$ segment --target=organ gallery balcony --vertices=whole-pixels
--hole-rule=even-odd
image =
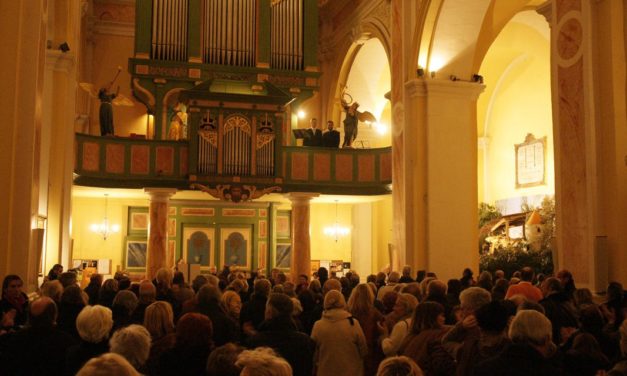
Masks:
[[[75,151],[75,185],[118,188],[168,187],[186,190],[197,184],[212,188],[225,185],[240,186],[253,186],[259,190],[277,186],[281,193],[296,192],[316,192],[328,194],[347,194],[372,195],[389,193],[391,181],[391,148],[363,149],[342,149],[290,146],[278,146],[277,150],[261,169],[251,169],[252,154],[241,156],[234,160],[229,157],[231,151],[223,149],[221,165],[216,165],[215,171],[201,169],[202,163],[209,162],[206,156],[197,152],[190,152],[192,141],[176,141],[148,140],[118,137],[105,137],[76,134]]]

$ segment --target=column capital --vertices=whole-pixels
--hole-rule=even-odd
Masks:
[[[167,202],[171,196],[175,194],[177,190],[173,188],[144,188],[144,192],[149,195],[151,202]]]
[[[285,195],[285,197],[289,199],[291,201],[293,205],[308,205],[310,201],[314,198],[319,197],[320,193],[304,192],[292,192]]]

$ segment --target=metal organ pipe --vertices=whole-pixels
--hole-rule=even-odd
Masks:
[[[153,0],[152,31],[152,46],[151,59],[163,60],[186,61],[187,57],[188,12],[189,6],[189,0]]]

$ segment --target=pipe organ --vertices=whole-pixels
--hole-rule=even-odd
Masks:
[[[292,70],[299,70],[303,68],[303,26],[304,22],[303,11],[303,0],[273,0],[271,14],[271,67],[275,69]]]
[[[273,117],[273,113],[257,113],[249,117],[240,113],[235,113],[224,116],[223,124],[219,124],[217,114],[213,114],[208,110],[202,120],[198,133],[198,172],[203,175],[213,175],[250,176],[271,177],[275,175],[275,161],[276,139]],[[221,158],[217,157],[220,152]]]
[[[256,28],[256,1],[250,0],[204,0],[202,4],[202,32],[201,36],[204,62],[210,64],[241,66],[255,66]]]
[[[188,18],[189,0],[153,0],[152,25],[152,41],[151,58],[158,60],[181,61],[187,61]]]

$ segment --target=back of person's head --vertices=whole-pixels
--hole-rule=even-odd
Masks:
[[[155,279],[160,289],[169,289],[172,285],[173,274],[171,270],[167,268],[162,268],[157,271],[157,272],[155,276]]]
[[[207,376],[240,376],[241,368],[235,364],[239,355],[245,349],[242,347],[232,343],[228,343],[215,349],[210,354],[207,363]]]
[[[533,310],[524,310],[517,313],[512,322],[509,329],[509,336],[513,343],[523,343],[540,346],[544,345],[551,340],[552,332],[552,325],[548,318],[541,313]]]
[[[267,297],[270,293],[271,287],[272,287],[270,281],[266,279],[256,279],[254,283],[253,289],[255,295]]]
[[[478,281],[488,281],[492,282],[492,275],[489,271],[485,270],[481,272],[479,276]]]
[[[292,369],[289,363],[284,359],[278,356],[271,348],[265,347],[260,347],[253,350],[246,350],[239,354],[236,364],[238,366],[242,369],[241,376],[292,376]]]
[[[580,315],[579,319],[580,321],[582,330],[593,333],[600,333],[603,329],[605,322],[602,313],[596,305],[589,305],[580,309]]]
[[[321,294],[322,292],[322,287],[319,280],[315,279],[314,279],[309,283],[308,290],[315,294]]]
[[[199,306],[207,306],[213,304],[218,304],[221,299],[221,293],[218,287],[210,284],[206,284],[200,288],[197,294],[197,300]]]
[[[121,376],[141,376],[135,369],[123,356],[113,353],[106,353],[98,357],[90,359],[79,371],[75,376],[108,376],[112,375]]]
[[[520,271],[520,276],[521,280],[526,282],[530,282],[532,281],[534,276],[534,272],[532,268],[530,267],[523,267]]]
[[[572,349],[580,353],[581,354],[585,354],[592,357],[596,359],[602,359],[608,361],[602,351],[598,342],[592,334],[586,333],[577,333],[572,343]]]
[[[587,305],[594,304],[593,297],[591,291],[587,288],[578,288],[574,291],[573,295],[575,303],[578,307],[585,305]]]
[[[140,283],[139,288],[139,302],[146,304],[156,301],[156,288],[153,283],[147,280],[145,280]]]
[[[90,277],[90,284],[95,284],[93,285],[101,286],[103,281],[103,275],[98,273],[92,273]]]
[[[151,338],[150,334],[146,328],[140,325],[133,324],[115,331],[109,342],[110,346],[110,352],[122,355],[133,366],[138,369],[144,365],[149,357],[151,342]]]
[[[162,301],[156,301],[148,306],[145,311],[143,324],[153,338],[157,339],[174,332],[174,322],[173,324],[174,317],[172,308],[169,302]]]
[[[347,304],[348,306],[348,311],[352,313],[353,315],[358,314],[362,314],[366,315],[373,308],[374,300],[374,294],[372,290],[368,284],[358,284],[352,291]]]
[[[502,301],[492,301],[475,311],[475,316],[480,329],[485,332],[494,333],[501,333],[506,329],[510,316],[510,311]]]
[[[376,376],[423,376],[423,372],[414,360],[406,356],[393,356],[387,358],[380,363]]]
[[[400,280],[400,275],[398,272],[394,271],[390,273],[388,277],[388,283],[398,283]]]
[[[172,280],[174,285],[181,285],[185,283],[185,278],[184,273],[183,273],[179,271],[175,271],[173,275],[173,280]]]
[[[108,279],[102,284],[101,288],[101,292],[117,292],[118,290],[118,281],[114,279]]]
[[[405,285],[400,292],[403,293],[407,293],[412,295],[416,297],[419,302],[422,300],[422,296],[421,291],[420,284],[416,282],[412,282]]]
[[[53,281],[48,281],[44,283],[41,287],[40,291],[42,296],[48,297],[56,302],[60,302],[62,295],[64,291],[63,285],[57,280],[51,280]]]
[[[176,331],[176,342],[178,346],[185,347],[210,347],[212,343],[213,329],[211,320],[207,317],[198,313],[187,313],[181,317],[177,324]]]
[[[418,305],[418,301],[415,296],[405,293],[400,293],[402,294],[398,294],[396,303],[394,304],[398,304],[402,305],[405,313],[405,317],[412,315],[414,311]]]
[[[426,301],[417,305],[414,311],[411,332],[414,334],[418,334],[424,330],[431,329],[436,329],[441,327],[438,317],[445,314],[445,308],[439,303],[430,301]]]
[[[409,265],[405,265],[402,270],[402,275],[405,277],[411,277],[412,273],[412,267]]]
[[[200,274],[196,276],[192,282],[192,289],[196,292],[203,286],[208,283],[208,280],[206,276]]]
[[[54,301],[48,297],[41,297],[33,302],[30,307],[29,318],[29,325],[34,328],[52,328],[56,321],[58,313],[57,307]]]
[[[624,298],[624,293],[622,284],[618,282],[614,281],[613,281],[608,284],[607,291],[607,297],[608,301],[615,301],[613,300],[622,301]]]
[[[376,282],[382,284],[380,283],[384,283],[386,278],[386,274],[383,272],[378,272],[376,275]]]
[[[436,279],[430,282],[427,287],[427,294],[429,298],[443,298],[446,296],[447,286],[441,281]]]
[[[132,281],[127,276],[121,277],[123,278],[118,279],[118,286],[119,290],[126,290],[130,288],[132,283]]]
[[[341,292],[336,290],[331,290],[325,295],[324,302],[324,310],[337,309],[345,309],[346,305],[345,299]]]
[[[138,303],[138,299],[135,294],[128,290],[120,290],[116,295],[113,301],[113,306],[123,308],[127,315],[131,315],[137,307]]]
[[[482,288],[478,287],[469,287],[461,292],[460,297],[461,308],[467,311],[474,312],[491,301],[491,296],[489,292]]]
[[[318,270],[318,275],[320,279],[327,279],[328,277],[328,270],[324,267],[320,267]]]
[[[59,276],[59,280],[65,289],[66,288],[77,284],[77,277],[76,273],[72,272],[64,272]]]
[[[543,291],[546,295],[562,291],[562,286],[560,280],[554,277],[549,277],[544,280],[541,286]]]
[[[334,290],[337,291],[341,291],[342,287],[340,281],[336,279],[329,279],[324,283],[323,290],[323,294],[325,295],[330,291]]]
[[[79,287],[75,285],[71,285],[64,289],[61,298],[61,302],[68,305],[84,306],[87,302],[84,299],[83,294],[82,296],[83,291]]]
[[[376,281],[376,276],[377,275],[371,274],[367,276],[366,281],[368,283],[372,282],[375,283]]]
[[[272,293],[269,297],[267,301],[266,308],[266,319],[272,318],[273,319],[279,318],[284,319],[291,317],[294,309],[294,305],[292,300],[288,295],[282,294]]]
[[[113,325],[112,312],[109,308],[99,305],[87,306],[83,308],[77,317],[76,321],[76,325],[79,335],[84,341],[92,343],[98,343],[107,339]]]
[[[384,294],[384,295],[381,300],[384,307],[387,312],[391,312],[393,308],[396,303],[399,294],[397,292],[393,291],[389,291]]]

